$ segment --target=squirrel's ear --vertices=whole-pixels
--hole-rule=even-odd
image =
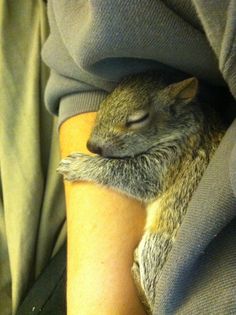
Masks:
[[[193,77],[194,78],[190,78],[177,83],[172,84],[167,87],[169,96],[172,99],[181,100],[187,103],[193,100],[197,93],[198,89],[198,81],[197,79]]]

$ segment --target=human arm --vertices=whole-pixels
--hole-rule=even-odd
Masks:
[[[106,188],[99,187],[90,183],[82,182],[80,183],[66,183],[67,220],[68,224],[68,267],[67,300],[68,315],[80,314],[127,315],[140,315],[145,313],[139,301],[131,274],[131,267],[133,263],[133,252],[142,235],[145,217],[145,212],[140,203]],[[60,129],[61,152],[63,157],[74,151],[88,153],[86,149],[86,142],[96,113],[77,115],[63,123]]]

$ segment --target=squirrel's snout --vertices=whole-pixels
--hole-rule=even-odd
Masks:
[[[122,156],[121,154],[122,152],[119,147],[114,146],[114,143],[108,142],[101,143],[98,139],[98,141],[92,139],[88,140],[86,145],[88,150],[93,153],[97,154],[105,158],[118,158]]]
[[[87,144],[87,148],[90,152],[100,155],[102,155],[102,147],[95,143],[94,142],[88,141]]]

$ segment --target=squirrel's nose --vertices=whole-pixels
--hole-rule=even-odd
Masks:
[[[101,146],[100,146],[97,144],[93,142],[89,141],[87,143],[87,148],[90,152],[100,155],[102,155],[102,150]]]

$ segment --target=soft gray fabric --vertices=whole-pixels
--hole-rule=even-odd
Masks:
[[[86,111],[92,111],[97,109],[101,100],[100,97],[96,97],[96,93],[100,94],[99,90],[110,91],[121,77],[130,73],[143,71],[152,68],[161,69],[161,64],[170,66],[204,79],[214,83],[223,83],[214,54],[202,30],[196,28],[197,15],[190,1],[181,1],[183,6],[177,5],[177,1],[173,1],[175,10],[171,10],[171,1],[167,1],[168,7],[164,1],[149,0],[147,6],[145,1],[135,0],[130,1],[116,0],[100,0],[80,1],[50,0],[48,4],[48,9],[51,32],[43,50],[44,61],[52,68],[51,76],[47,86],[46,95],[46,103],[51,112],[58,113],[59,102],[64,107],[59,118],[60,122],[73,115]],[[190,21],[192,16],[195,25],[189,24],[186,20],[186,15]],[[87,93],[85,98],[84,92],[93,91],[93,94]],[[178,13],[185,11],[183,18]],[[64,100],[67,95],[67,101],[65,107]],[[68,105],[70,95],[71,96],[70,105]]]
[[[236,97],[236,28],[236,2],[233,0],[207,0],[209,1],[201,0],[193,0],[203,26],[207,37],[217,57],[219,67],[234,97]]]
[[[217,85],[228,84],[231,93],[236,97],[236,25],[236,4],[234,0],[191,0],[178,1],[174,0],[127,1],[121,0],[49,0],[49,16],[51,32],[43,51],[43,58],[52,69],[46,92],[46,102],[50,111],[57,114],[60,106],[60,124],[69,117],[84,112],[96,110],[105,96],[124,75],[149,69],[163,69],[166,65],[196,76]],[[178,238],[165,266],[159,284],[159,293],[156,299],[156,314],[236,314],[236,303],[235,294],[236,286],[235,229],[236,203],[235,199],[236,183],[236,148],[236,123],[234,122],[211,163],[191,203],[187,214],[178,234]],[[222,103],[222,108],[228,105]]]
[[[156,298],[156,314],[232,314],[228,311],[233,310],[236,314],[236,301],[235,297],[236,283],[236,248],[235,243],[236,231],[230,227],[226,227],[236,216],[236,198],[233,192],[230,180],[230,160],[225,157],[230,157],[236,141],[236,119],[227,132],[209,165],[191,201],[182,225],[178,233],[176,241],[165,265],[162,274],[159,284],[159,292]],[[210,251],[212,246],[214,246],[214,252]],[[225,243],[221,243],[225,237]],[[229,232],[232,236],[227,236]]]

